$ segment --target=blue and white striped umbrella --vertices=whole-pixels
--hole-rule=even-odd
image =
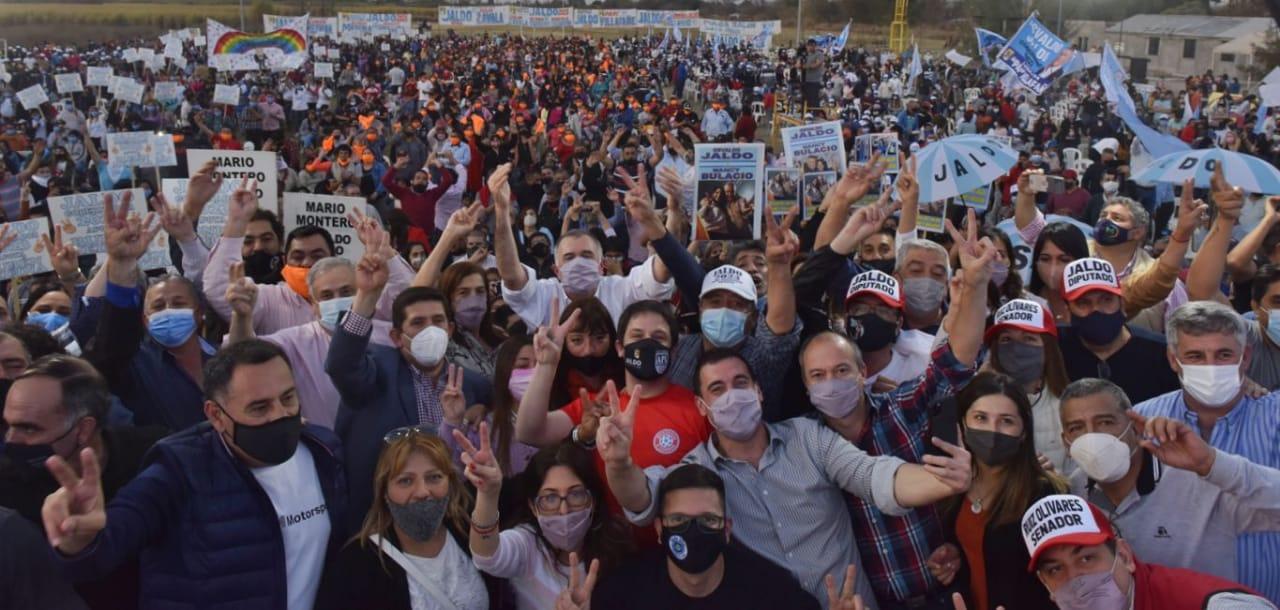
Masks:
[[[1179,185],[1189,178],[1194,179],[1196,188],[1208,188],[1215,169],[1221,163],[1225,180],[1249,193],[1274,195],[1280,193],[1280,170],[1260,158],[1219,148],[1183,151],[1158,158],[1132,178],[1138,183],[1171,183]]]
[[[916,153],[916,173],[920,186],[919,201],[928,203],[959,196],[989,184],[1005,174],[1018,161],[1018,153],[1001,139],[979,135],[961,135],[947,138],[925,146]]]

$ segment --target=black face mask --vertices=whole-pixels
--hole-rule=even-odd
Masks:
[[[534,244],[530,248],[530,252],[533,256],[540,257],[546,257],[549,253],[549,247],[547,244],[539,242]]]
[[[259,284],[278,284],[282,279],[280,272],[284,263],[283,254],[272,254],[262,251],[256,251],[244,259],[245,274]]]
[[[594,377],[600,374],[604,369],[606,362],[605,356],[591,356],[579,357],[567,352],[565,358],[570,367],[584,375],[590,377]]]
[[[862,261],[860,263],[863,267],[880,271],[886,274],[893,274],[896,260],[891,258],[889,259],[884,259],[868,261]]]
[[[886,347],[895,342],[899,333],[897,324],[885,320],[874,313],[868,313],[861,316],[849,316],[846,321],[846,332],[853,339],[863,353],[877,351]]]
[[[57,454],[52,445],[64,439],[74,431],[80,420],[78,418],[63,434],[48,443],[32,444],[6,443],[3,448],[3,454],[14,463],[43,471],[45,467],[45,460]],[[79,447],[72,449],[73,454]]]
[[[1080,317],[1073,317],[1071,324],[1084,342],[1097,346],[1104,346],[1110,344],[1122,332],[1126,319],[1122,308],[1113,313],[1106,313],[1099,311],[1095,311],[1086,316]]]
[[[993,431],[971,429],[966,427],[964,431],[964,438],[967,448],[976,459],[989,466],[999,466],[1007,463],[1015,457],[1021,442],[1020,438]]]
[[[297,415],[283,417],[257,426],[251,426],[237,422],[219,405],[223,412],[234,424],[232,439],[235,445],[250,457],[271,466],[282,464],[293,456],[298,445],[303,427],[300,411]]]
[[[728,543],[724,531],[706,531],[693,520],[678,531],[664,527],[661,536],[661,541],[669,557],[680,570],[688,574],[701,574],[707,571],[723,553]]]
[[[419,194],[424,193],[427,189],[427,184],[411,184],[411,188],[414,192]]]
[[[624,356],[624,365],[627,371],[637,378],[643,381],[650,381],[660,378],[667,372],[670,359],[670,349],[654,338],[646,338],[623,346]]]

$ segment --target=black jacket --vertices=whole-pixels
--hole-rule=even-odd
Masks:
[[[334,560],[327,563],[316,600],[315,610],[409,610],[411,606],[406,573],[398,563],[389,557],[380,557],[381,552],[372,546],[366,546],[353,539],[341,549]],[[488,592],[491,610],[513,610],[516,604],[505,581],[480,572]],[[463,551],[471,557],[468,534],[449,527],[448,532]],[[400,548],[398,538],[393,530],[383,540]]]
[[[1057,610],[1057,605],[1050,599],[1048,591],[1035,574],[1027,571],[1030,558],[1020,531],[1020,520],[1003,524],[988,523],[983,538],[983,554],[985,566],[987,595],[989,608],[1002,607],[1021,610]],[[972,605],[973,600],[969,585],[971,576],[968,561],[963,561],[954,583]],[[960,547],[955,531],[956,521],[960,510],[965,510],[962,503],[958,503],[944,518],[945,531],[948,541]],[[1060,493],[1045,481],[1041,481],[1040,488],[1031,499],[1031,504],[1045,496]]]

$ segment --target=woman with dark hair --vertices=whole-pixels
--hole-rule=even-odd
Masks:
[[[450,361],[490,377],[494,375],[494,348],[505,339],[505,332],[492,325],[485,271],[478,265],[465,260],[451,265],[440,275],[440,290],[451,299],[454,313],[455,329],[445,357]]]
[[[373,478],[373,502],[360,530],[326,567],[316,599],[317,610],[394,610],[427,607],[449,607],[464,610],[482,610],[505,607],[499,581],[479,572],[472,561],[466,536],[471,526],[469,512],[473,504],[472,497],[452,463],[445,443],[432,433],[415,427],[396,429],[387,434]]]
[[[513,589],[517,608],[526,610],[554,608],[556,597],[569,585],[570,553],[576,553],[578,578],[583,578],[588,565],[598,562],[600,574],[608,574],[632,548],[628,526],[605,508],[605,486],[596,472],[591,452],[571,442],[546,447],[536,454],[517,482],[516,512],[506,520],[507,528],[500,532],[498,504],[503,477],[487,440],[487,425],[482,425],[481,444],[478,449],[465,439],[458,438],[465,446],[466,476],[477,489],[477,499],[471,522],[470,544],[476,567],[490,575],[508,579]]]
[[[505,478],[512,478],[524,470],[538,448],[515,441],[514,428],[517,409],[532,376],[535,363],[531,336],[519,335],[506,340],[497,350],[493,383],[492,409],[487,419],[491,433],[490,440],[495,450],[495,456]],[[440,435],[450,447],[454,462],[460,470],[464,467],[461,461],[462,448],[453,436],[453,430],[458,429],[443,419],[440,428]],[[479,444],[479,427],[470,427],[462,432],[472,444]]]
[[[984,610],[1000,607],[1032,610],[1057,608],[1046,590],[1026,568],[1029,558],[1020,530],[1020,521],[1025,510],[1041,497],[1066,491],[1066,483],[1041,467],[1032,443],[1033,418],[1030,404],[1022,386],[1011,378],[997,373],[983,372],[974,377],[957,396],[957,413],[962,426],[964,446],[973,454],[975,478],[967,493],[948,502],[944,519],[948,537],[963,559],[958,572],[951,572],[968,601],[968,607]]]
[[[18,321],[38,326],[52,333],[69,323],[72,312],[72,298],[62,283],[52,279],[37,281],[30,286],[27,298],[19,313]]]
[[[1066,265],[1075,260],[1090,257],[1088,242],[1083,232],[1076,226],[1063,222],[1054,222],[1044,227],[1037,239],[1033,251],[1032,260],[1034,267],[1028,288],[1031,293],[1047,302],[1056,322],[1069,322],[1070,316],[1066,302],[1060,291],[1063,271]]]
[[[1062,440],[1059,398],[1069,382],[1064,360],[1057,339],[1057,327],[1047,309],[1040,303],[1023,299],[1014,299],[996,311],[993,324],[986,331],[985,340],[990,356],[984,368],[1009,376],[1021,385],[1032,407],[1034,427],[1034,447],[1046,465],[1059,472],[1070,473],[1067,449]]]
[[[605,382],[612,380],[621,388],[624,384],[622,361],[615,348],[618,338],[612,315],[598,299],[594,297],[575,301],[565,308],[558,321],[563,324],[575,311],[579,312],[576,324],[567,331],[548,404],[553,408],[557,408],[579,398],[581,389],[593,396],[604,388]]]
[[[1003,231],[992,228],[982,230],[983,235],[989,238],[998,247],[988,290],[988,304],[993,310],[1014,299],[1029,299],[1047,304],[1039,297],[1025,291],[1021,276],[1014,268],[1015,252],[1011,238]],[[953,269],[959,269],[958,260],[954,260]]]

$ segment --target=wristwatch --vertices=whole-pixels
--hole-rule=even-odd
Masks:
[[[594,449],[596,445],[594,439],[589,442],[584,441],[579,438],[579,430],[580,426],[575,426],[572,430],[571,435],[571,439],[574,443],[578,444],[587,449]]]

